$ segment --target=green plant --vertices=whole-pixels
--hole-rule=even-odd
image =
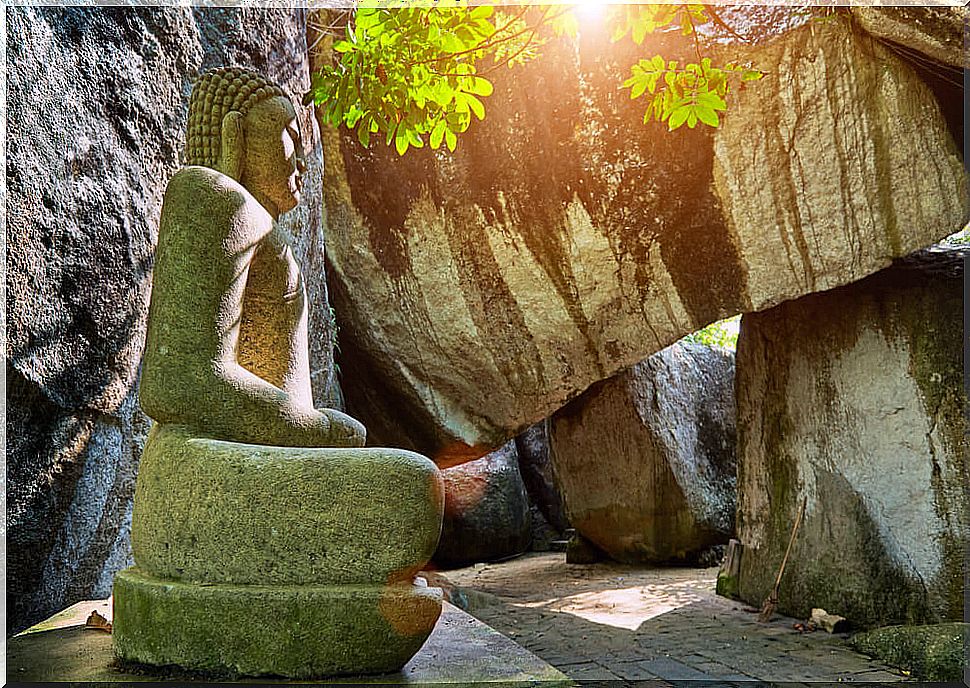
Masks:
[[[571,6],[553,5],[495,7],[489,4],[468,6],[467,0],[441,0],[435,3],[398,0],[344,12],[322,29],[333,36],[333,59],[314,75],[305,102],[318,104],[323,121],[355,131],[362,146],[370,146],[372,136],[381,136],[402,155],[411,147],[456,148],[458,135],[466,131],[474,119],[485,119],[485,102],[494,90],[489,75],[503,67],[514,67],[536,58],[540,47],[553,37],[577,36],[578,23]],[[629,38],[640,46],[648,33],[676,28],[692,39],[696,61],[667,60],[659,54],[637,61],[621,88],[630,89],[630,97],[647,101],[644,123],[653,119],[666,124],[669,131],[686,125],[692,129],[699,123],[716,128],[734,86],[762,78],[764,73],[749,66],[729,62],[719,66],[703,54],[699,26],[725,26],[712,7],[700,4],[610,6],[606,19],[613,28],[613,41]]]
[[[741,315],[715,322],[683,338],[686,341],[733,351],[736,350]]]
[[[945,244],[959,246],[963,246],[970,245],[970,223],[960,231],[947,237],[943,242]]]

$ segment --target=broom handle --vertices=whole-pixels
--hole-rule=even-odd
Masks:
[[[807,496],[804,498],[796,518],[787,548],[772,590],[772,595],[776,597],[783,574],[800,524],[801,519],[806,507],[807,501]]]

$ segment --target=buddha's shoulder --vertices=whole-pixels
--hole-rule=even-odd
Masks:
[[[240,209],[248,205],[254,200],[246,189],[235,180],[219,171],[204,166],[186,166],[177,171],[168,183],[165,194],[165,204],[191,208],[197,210],[207,207],[214,207],[232,211]]]

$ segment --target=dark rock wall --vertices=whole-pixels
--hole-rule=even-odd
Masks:
[[[508,558],[523,553],[529,546],[532,534],[530,503],[521,477],[515,442],[510,442],[497,450],[476,460],[442,471],[445,490],[445,512],[441,535],[433,561],[442,566],[453,567]]]
[[[706,549],[726,542],[733,535],[736,493],[734,354],[697,344],[681,342],[666,348],[611,379],[599,383],[555,413],[550,420],[550,451],[570,523],[580,534],[616,560],[627,562],[695,562]]]
[[[299,99],[308,85],[304,12],[299,10],[265,10],[6,7],[7,31],[7,396],[7,570],[8,632],[14,632],[78,600],[109,595],[113,573],[130,561],[128,533],[134,476],[149,421],[137,408],[137,382],[160,206],[166,182],[179,166],[191,80],[206,68],[232,63],[255,67]],[[320,403],[332,396],[331,327],[323,270],[321,194],[317,190],[290,219],[312,299],[312,364]],[[312,118],[306,112],[302,122],[311,160],[307,189],[322,183],[322,157]]]
[[[548,419],[529,427],[514,439],[519,461],[520,472],[531,502],[537,509],[550,527],[561,534],[569,527],[561,494],[550,452]]]

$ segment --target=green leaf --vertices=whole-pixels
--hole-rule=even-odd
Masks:
[[[712,110],[726,110],[727,106],[726,102],[717,94],[713,92],[704,92],[698,94],[696,98],[698,104],[702,104]]]
[[[719,127],[719,118],[715,110],[703,105],[696,105],[695,112],[698,119],[705,124],[712,127]]]
[[[458,36],[453,33],[446,32],[441,34],[441,46],[444,51],[450,53],[456,53],[464,51],[468,47]]]
[[[674,109],[670,115],[668,122],[669,131],[673,131],[683,125],[686,121],[690,112],[690,107],[685,105]]]
[[[490,96],[493,92],[493,85],[485,78],[474,76],[468,82],[467,91],[474,94],[485,97]]]
[[[463,103],[477,116],[479,120],[483,120],[485,116],[485,110],[484,106],[478,98],[471,94],[462,92],[456,95],[456,99],[460,98]]]
[[[745,82],[750,81],[759,80],[765,76],[763,72],[755,70],[747,70],[742,73],[741,79]]]
[[[433,149],[438,149],[440,146],[447,128],[445,120],[439,119],[432,130],[429,141],[430,145]]]
[[[348,41],[344,40],[339,40],[341,41],[336,41],[333,45],[333,51],[340,53],[346,53],[355,50],[356,46]]]
[[[579,25],[575,15],[572,11],[567,11],[555,18],[552,23],[553,30],[556,36],[563,36],[564,34],[573,39],[577,38]]]
[[[404,127],[400,128],[394,140],[396,149],[399,155],[402,157],[409,147],[409,138],[406,131],[402,131]]]
[[[648,31],[648,27],[646,23],[638,23],[632,27],[632,38],[637,45],[641,45],[643,42]]]
[[[357,136],[360,143],[364,148],[368,148],[370,144],[370,131],[369,127],[358,126],[356,132],[357,130]]]
[[[445,133],[446,144],[450,152],[454,152],[457,144],[457,136],[452,130],[448,129]]]
[[[356,9],[354,20],[358,28],[368,29],[381,21],[377,12],[376,8],[369,8],[364,7]]]
[[[476,7],[471,11],[469,16],[473,19],[485,19],[493,15],[494,9],[493,5],[480,5]]]

